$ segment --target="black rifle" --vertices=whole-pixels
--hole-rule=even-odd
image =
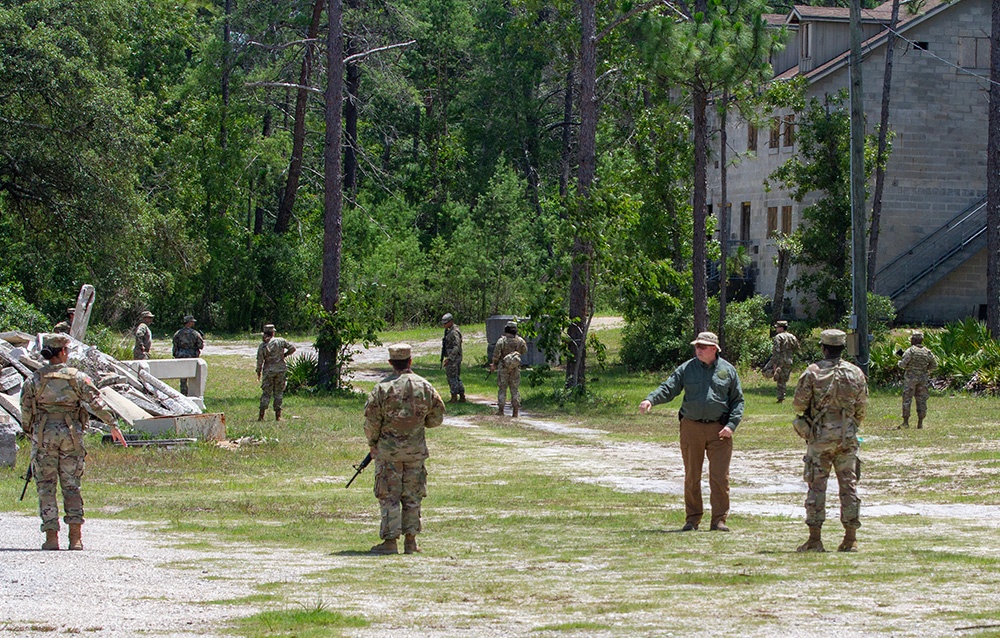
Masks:
[[[348,482],[344,487],[348,489],[353,482],[367,466],[371,463],[372,459],[370,451],[363,460],[358,464],[353,466],[356,471],[352,478]]]
[[[19,501],[23,501],[26,493],[27,488],[33,478],[33,464],[29,459],[29,462],[25,476],[23,478],[25,479],[25,483],[20,496]]]
[[[484,380],[484,381],[489,379],[493,372],[492,368],[491,370],[489,370]]]

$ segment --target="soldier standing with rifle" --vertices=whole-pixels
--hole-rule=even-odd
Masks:
[[[25,384],[21,394],[22,427],[32,441],[32,471],[36,481],[42,530],[47,535],[42,550],[59,550],[59,513],[56,491],[57,482],[61,486],[64,508],[64,521],[69,527],[69,549],[83,550],[81,527],[84,522],[84,505],[80,490],[86,454],[82,439],[84,426],[89,420],[86,405],[106,424],[111,426],[111,433],[114,440],[126,445],[125,439],[91,379],[83,372],[67,366],[69,337],[54,333],[44,336],[41,354],[49,363],[37,371]]]
[[[442,341],[441,362],[445,370],[451,395],[449,403],[460,402],[466,402],[465,389],[460,377],[463,354],[462,349],[462,333],[454,322],[452,313],[447,313],[440,319],[445,330]]]
[[[809,489],[805,505],[809,539],[797,548],[798,552],[825,552],[821,537],[821,528],[825,520],[827,483],[832,467],[838,480],[841,508],[840,517],[846,533],[837,551],[857,552],[856,531],[861,525],[859,517],[860,501],[857,495],[858,465],[858,429],[865,416],[868,394],[866,378],[860,368],[839,358],[846,343],[846,335],[842,330],[823,330],[820,339],[824,359],[810,365],[800,376],[793,400],[794,408],[799,415],[793,424],[796,432],[807,441],[804,476]]]
[[[929,375],[937,368],[938,362],[932,351],[923,345],[923,332],[914,330],[910,338],[911,345],[902,355],[897,365],[904,370],[904,384],[902,396],[902,422],[896,429],[908,428],[911,408],[911,402],[915,397],[918,419],[917,428],[922,429],[927,412],[927,401],[929,394]]]
[[[800,347],[797,338],[791,333],[787,331],[788,322],[783,320],[775,323],[776,334],[773,338],[771,357],[764,369],[765,378],[770,373],[777,385],[777,403],[783,403],[786,392],[786,385],[789,378],[794,360],[794,352]]]
[[[260,400],[258,421],[263,421],[267,409],[273,394],[273,403],[276,421],[281,421],[282,414],[283,392],[286,386],[287,369],[286,358],[296,351],[296,347],[283,338],[275,337],[276,331],[274,324],[266,324],[263,329],[262,336],[262,342],[258,347],[256,363],[256,372],[257,378],[261,383],[262,394]]]
[[[411,370],[411,345],[401,343],[389,346],[389,361],[394,371],[373,388],[366,403],[364,431],[375,466],[375,480],[374,493],[380,504],[381,515],[380,536],[383,542],[370,548],[373,554],[397,554],[399,535],[405,535],[404,554],[419,552],[415,536],[421,531],[420,513],[421,501],[426,495],[426,478],[425,459],[429,456],[425,438],[425,429],[442,425],[445,408],[441,397],[429,382]]]

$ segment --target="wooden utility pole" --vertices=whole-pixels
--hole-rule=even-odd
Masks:
[[[857,337],[857,350],[856,363],[867,375],[869,362],[867,295],[867,255],[865,193],[863,88],[861,66],[861,0],[851,0],[850,11],[850,88],[851,116],[850,139],[850,189],[852,216],[852,270],[853,310],[851,324]]]

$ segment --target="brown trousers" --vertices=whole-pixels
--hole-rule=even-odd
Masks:
[[[685,469],[685,500],[686,522],[698,527],[703,515],[703,504],[701,490],[701,481],[703,464],[707,454],[709,465],[709,473],[711,512],[711,525],[725,523],[730,508],[729,489],[729,469],[732,453],[732,438],[720,439],[719,432],[724,428],[723,424],[717,422],[705,423],[682,418],[680,424],[680,446]]]

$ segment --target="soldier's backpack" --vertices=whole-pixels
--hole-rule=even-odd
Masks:
[[[519,370],[521,361],[519,352],[513,352],[504,356],[501,360],[500,364],[503,369],[507,371]]]

